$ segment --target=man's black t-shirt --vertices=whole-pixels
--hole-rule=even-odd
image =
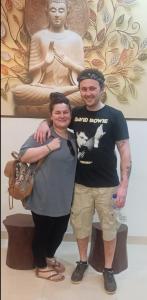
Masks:
[[[107,105],[106,104],[103,108],[97,111],[88,111],[85,107],[75,108],[73,112],[72,122],[70,127],[73,129],[76,135],[78,148],[78,158],[76,174],[76,182],[85,186],[92,187],[108,187],[117,186],[119,182],[117,171],[117,160],[115,152],[115,145],[116,141],[127,139],[129,138],[128,130],[126,122],[122,112]]]

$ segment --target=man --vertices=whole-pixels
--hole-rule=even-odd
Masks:
[[[77,142],[79,149],[77,168],[76,172],[74,200],[71,212],[71,221],[78,244],[80,259],[71,277],[72,283],[77,283],[81,281],[88,266],[87,261],[87,252],[89,237],[91,231],[93,214],[97,211],[102,226],[104,246],[105,266],[103,271],[104,285],[105,290],[109,293],[114,293],[117,287],[113,273],[112,266],[116,244],[116,235],[120,224],[117,217],[117,211],[114,207],[113,199],[113,195],[116,194],[115,205],[118,208],[122,208],[125,204],[127,193],[128,184],[131,167],[131,157],[129,143],[129,137],[127,125],[124,116],[120,111],[102,103],[101,98],[104,88],[104,77],[102,73],[95,69],[86,69],[78,75],[78,80],[81,97],[86,105],[73,110],[73,114],[71,127],[74,131],[77,137]],[[117,160],[115,152],[115,146],[116,144],[120,157],[120,183],[117,172]],[[84,137],[84,150],[81,149],[81,143],[79,137]],[[45,134],[48,130],[46,127]],[[37,132],[37,138],[39,137]]]

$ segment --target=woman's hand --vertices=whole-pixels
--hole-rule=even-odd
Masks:
[[[51,151],[53,151],[59,149],[61,145],[61,141],[60,138],[54,138],[48,145]]]

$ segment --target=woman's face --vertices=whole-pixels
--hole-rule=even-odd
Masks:
[[[53,125],[55,128],[64,129],[68,127],[71,121],[71,112],[67,104],[63,103],[59,103],[61,104],[55,104],[53,108],[53,110],[51,114],[51,119],[53,123]]]
[[[67,14],[67,7],[65,3],[66,2],[57,2],[51,1],[49,5],[49,18],[50,26],[55,29],[59,29],[64,26],[65,22],[66,22]]]

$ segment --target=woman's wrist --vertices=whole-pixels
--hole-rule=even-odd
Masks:
[[[49,144],[44,145],[47,147],[48,151],[48,153],[52,152],[52,150],[49,145]]]

